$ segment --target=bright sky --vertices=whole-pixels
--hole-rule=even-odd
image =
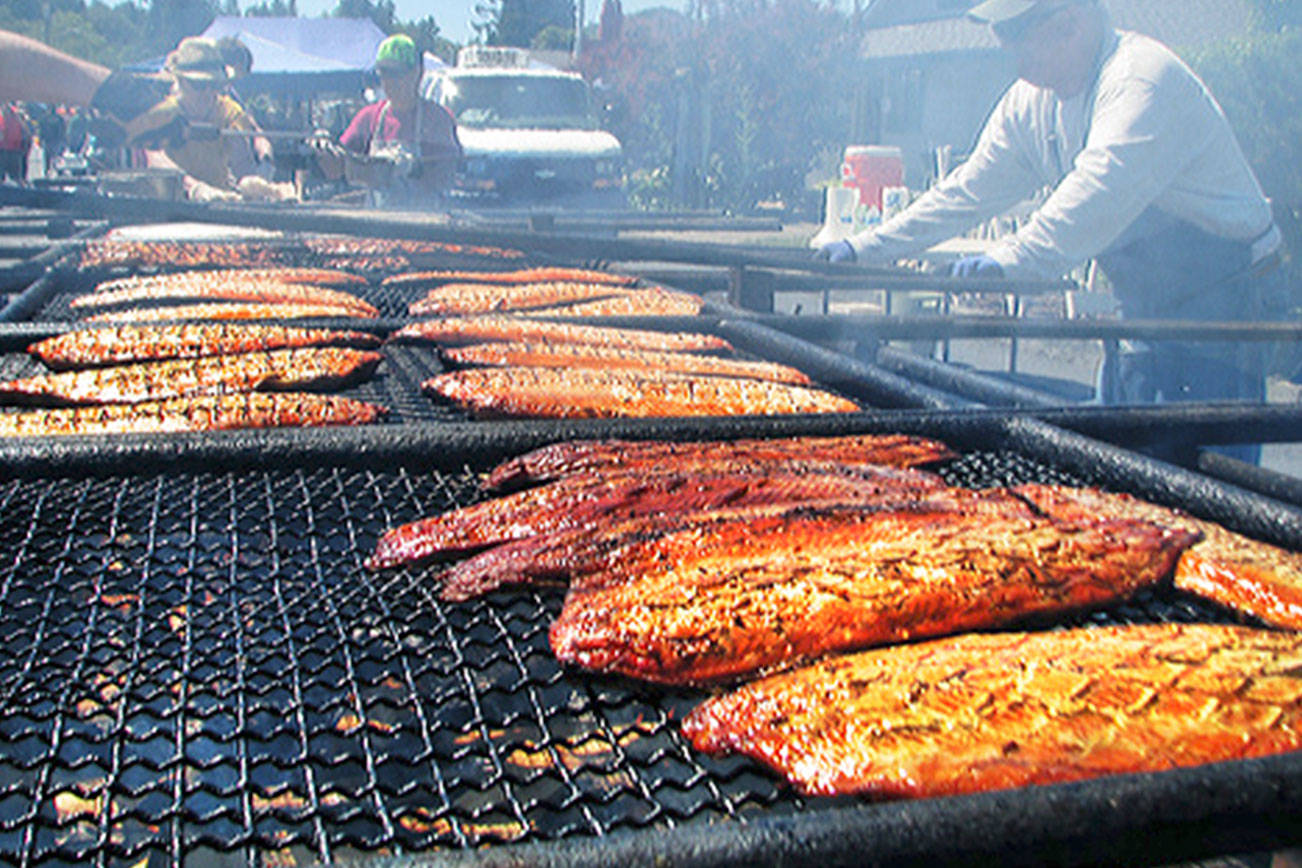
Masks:
[[[413,20],[432,14],[445,37],[460,44],[468,42],[474,34],[471,25],[475,0],[396,0],[397,16],[403,20]],[[621,0],[625,14],[660,6],[678,9],[685,8],[685,0]],[[300,16],[315,17],[335,7],[337,0],[298,0],[297,6]],[[602,0],[583,0],[585,21],[593,23],[598,20]]]

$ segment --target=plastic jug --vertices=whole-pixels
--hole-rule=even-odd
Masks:
[[[811,248],[817,249],[826,244],[850,237],[855,232],[853,223],[857,204],[858,193],[855,189],[842,186],[831,186],[826,189],[824,215],[824,223],[820,230],[808,243]]]

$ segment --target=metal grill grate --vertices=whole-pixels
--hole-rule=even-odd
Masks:
[[[623,829],[800,811],[806,802],[743,759],[717,761],[693,754],[678,732],[677,721],[701,696],[564,671],[547,648],[547,628],[561,606],[560,590],[502,593],[468,604],[443,604],[431,592],[424,569],[375,576],[360,565],[383,529],[478,498],[473,473],[366,472],[326,468],[254,473],[7,481],[0,485],[0,687],[0,860],[34,864],[151,860],[176,864],[200,856],[251,863],[274,850],[302,859],[332,859],[388,847],[413,851],[602,834]],[[949,479],[974,484],[1060,479],[1054,471],[1017,456],[971,454],[944,470]],[[1225,617],[1183,598],[1159,596],[1099,619]]]

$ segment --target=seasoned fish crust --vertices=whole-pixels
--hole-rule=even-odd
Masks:
[[[582,344],[668,352],[694,352],[727,351],[733,349],[727,341],[714,335],[687,333],[674,333],[550,322],[509,315],[484,315],[427,320],[406,325],[393,334],[395,340],[425,341],[451,346],[495,341]]]
[[[375,318],[375,314],[365,312],[355,307],[326,304],[309,304],[240,302],[214,303],[131,308],[101,313],[82,318],[86,322],[121,323],[150,321],[215,320],[276,320],[314,318]]]
[[[780,475],[767,468],[717,468],[713,471],[677,473],[668,468],[653,472],[576,476],[403,525],[385,532],[367,566],[377,569],[415,562],[440,554],[467,551],[556,531],[644,515],[666,514],[710,507],[790,501],[814,492],[868,492],[940,487],[939,477],[918,471],[889,468],[867,468],[853,472],[833,468],[804,480]]]
[[[1302,635],[1225,625],[1159,624],[1047,632],[969,635],[835,658],[751,684],[702,704],[685,718],[681,727],[696,749],[713,754],[732,752],[748,755],[782,774],[803,794],[860,794],[887,798],[940,796],[1092,778],[1109,774],[1146,772],[1282,753],[1302,747]]]
[[[439,355],[447,362],[458,365],[504,366],[645,370],[744,378],[804,385],[813,383],[809,377],[796,369],[775,363],[733,359],[687,353],[656,352],[603,347],[583,344],[494,343],[442,349]]]
[[[607,283],[550,282],[521,284],[461,283],[444,284],[429,291],[425,296],[409,305],[411,315],[461,315],[524,310],[571,302],[605,298],[634,291]]]
[[[695,295],[658,288],[631,291],[617,296],[578,303],[567,304],[524,311],[524,315],[542,317],[692,316],[698,315],[704,307],[703,299]]]
[[[370,403],[337,396],[298,393],[247,393],[189,397],[136,403],[18,411],[0,413],[0,436],[35,436],[131,433],[164,433],[280,427],[309,427],[368,424],[375,421],[385,412],[384,408]]]
[[[358,286],[368,284],[366,278],[340,270],[285,266],[281,267],[209,269],[119,278],[102,282],[95,286],[94,292],[110,292],[136,288],[165,286],[191,283],[210,284],[237,281],[270,281],[278,283],[299,284],[318,286]]]
[[[1087,513],[1134,516],[1166,525],[1194,530],[1202,534],[1203,539],[1184,553],[1177,565],[1174,579],[1176,587],[1281,627],[1302,630],[1302,553],[1289,551],[1235,533],[1215,523],[1197,519],[1178,510],[1169,509],[1122,494],[1109,493],[1094,489],[1068,488],[1027,485],[1017,490],[1046,512],[1070,515],[1081,509]]]
[[[936,440],[900,434],[867,434],[861,435],[678,442],[674,441],[582,440],[555,443],[505,461],[490,470],[482,484],[489,489],[530,482],[543,481],[579,472],[644,465],[655,467],[665,464],[700,466],[723,461],[829,461],[849,466],[882,465],[908,467],[947,460],[957,455],[948,446]]]
[[[1179,554],[1199,537],[1132,519],[1064,521],[1042,516],[1012,494],[989,490],[963,497],[950,495],[879,506],[818,509],[807,515],[715,525],[685,541],[661,568],[599,582],[599,589],[572,588],[549,636],[558,659],[581,667],[670,684],[696,684],[741,678],[840,651],[1007,624],[1019,618],[1074,610],[1110,603],[1169,578]]]
[[[365,317],[378,317],[378,310],[368,302],[344,291],[294,283],[284,283],[267,280],[247,280],[249,281],[198,282],[192,281],[158,285],[148,285],[96,292],[75,298],[69,303],[72,309],[100,308],[140,302],[215,301],[239,301],[277,304],[317,305],[350,309]]]
[[[593,418],[758,415],[857,412],[860,408],[855,402],[819,389],[771,382],[700,375],[693,376],[643,371],[636,372],[516,367],[466,369],[436,376],[423,384],[425,390],[477,412],[492,415],[554,418]]]
[[[221,323],[169,325],[129,325],[83,328],[43,340],[29,346],[27,351],[52,369],[59,370],[133,362],[221,355],[315,346],[349,346],[361,348],[378,347],[381,339],[367,332],[303,328],[269,324]]]
[[[270,390],[330,389],[369,377],[383,357],[377,352],[331,347],[317,347],[210,357],[150,362],[50,374],[0,383],[0,399],[24,403],[57,404],[88,404],[127,403],[172,397]]]
[[[383,279],[382,286],[400,286],[436,283],[466,283],[521,284],[559,281],[585,283],[597,283],[628,287],[636,282],[638,278],[595,270],[552,267],[541,267],[508,271],[478,271],[434,270],[395,275]]]

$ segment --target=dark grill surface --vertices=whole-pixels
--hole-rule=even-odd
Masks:
[[[677,721],[701,696],[691,691],[665,691],[563,670],[548,651],[547,630],[563,599],[559,590],[502,593],[468,604],[441,604],[427,585],[427,569],[372,575],[360,566],[384,528],[477,499],[472,469],[453,475],[397,469],[380,473],[335,469],[168,476],[12,480],[0,484],[0,712],[0,860],[31,864],[102,862],[258,861],[262,856],[338,859],[363,850],[461,848],[508,840],[550,840],[633,828],[792,812],[811,805],[743,759],[713,760],[693,754],[678,732]],[[1019,455],[970,454],[944,469],[950,481],[979,485],[1031,481],[1074,481]],[[1224,618],[1224,614],[1172,594],[1153,597],[1092,620]]]

